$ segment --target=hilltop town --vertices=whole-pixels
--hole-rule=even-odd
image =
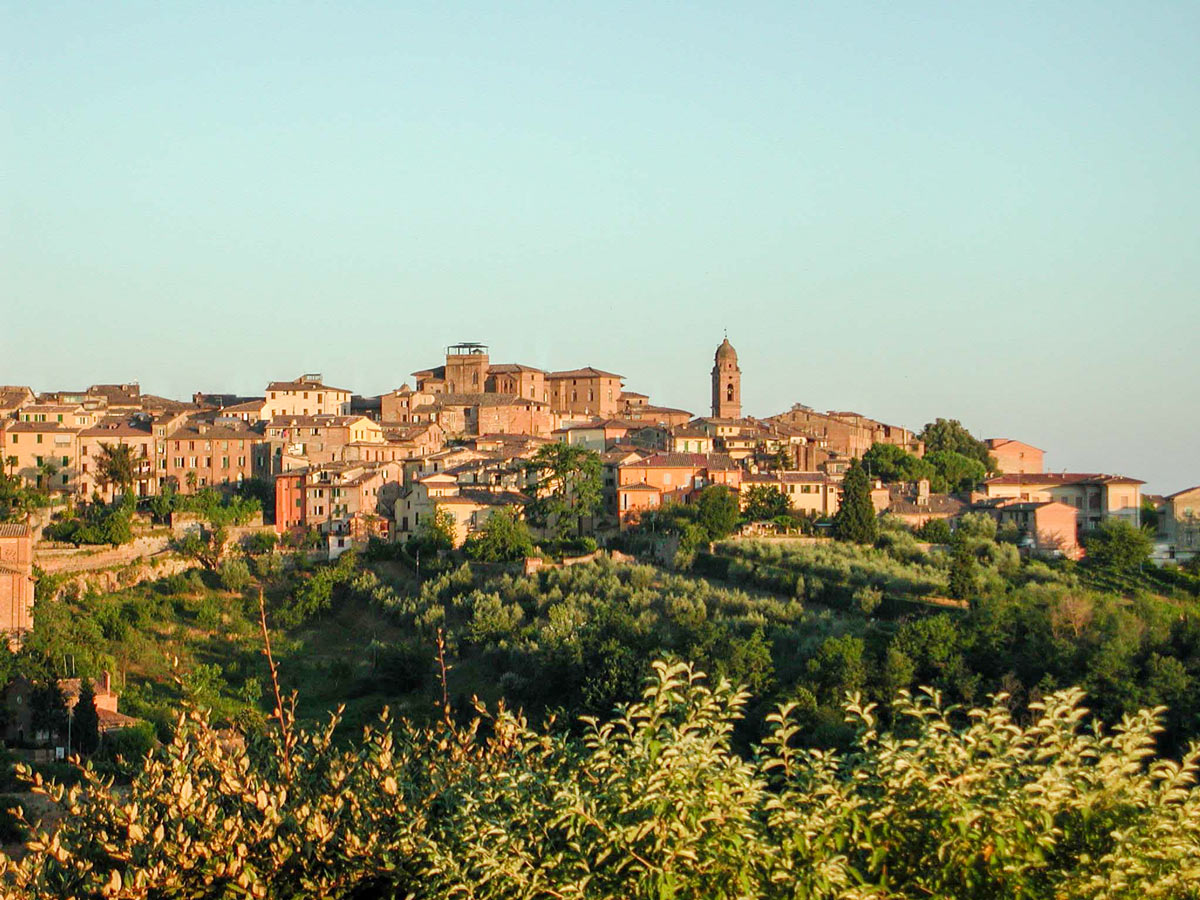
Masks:
[[[948,473],[926,463],[946,459],[928,452],[919,432],[847,411],[819,411],[800,404],[764,419],[742,415],[742,372],[735,348],[725,338],[714,353],[708,415],[662,406],[624,384],[624,376],[590,366],[551,372],[519,363],[494,363],[485,344],[461,343],[446,348],[443,363],[412,373],[412,380],[381,396],[362,396],[311,373],[268,383],[261,397],[196,392],[188,402],[142,393],[137,383],[94,385],[82,391],[0,387],[0,457],[5,477],[49,497],[50,505],[1,526],[0,622],[16,640],[32,626],[32,544],[63,510],[90,503],[112,503],[126,490],[142,504],[157,496],[242,491],[253,485],[263,504],[263,525],[321,548],[332,559],[371,540],[401,543],[414,537],[439,514],[447,517],[459,547],[502,510],[520,519],[538,488],[531,460],[549,443],[593,451],[603,472],[599,505],[579,525],[579,535],[602,541],[638,526],[647,513],[690,502],[709,485],[725,485],[743,500],[771,491],[786,499],[775,507],[818,528],[838,514],[845,472],[856,458],[867,462],[873,508],[918,529],[934,518],[952,523],[967,512],[980,511],[1021,532],[1023,552],[1079,558],[1081,533],[1112,517],[1139,526],[1150,511],[1158,516],[1158,557],[1184,562],[1196,553],[1200,487],[1163,498],[1143,498],[1140,480],[1122,474],[1046,472],[1043,450],[1013,438],[984,438],[974,466]],[[959,453],[951,468],[972,462]]]

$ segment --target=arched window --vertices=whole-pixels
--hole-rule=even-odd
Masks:
[[[730,382],[727,387],[727,401],[732,402],[734,399],[734,386],[732,382]]]

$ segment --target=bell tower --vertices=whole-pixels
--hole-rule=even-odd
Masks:
[[[716,350],[714,364],[711,375],[712,381],[712,417],[717,418],[741,419],[742,415],[741,408],[741,374],[736,351],[726,337]]]

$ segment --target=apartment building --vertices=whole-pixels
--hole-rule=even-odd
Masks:
[[[545,378],[551,410],[562,415],[607,418],[615,418],[622,409],[622,376],[590,367],[548,373]]]
[[[270,419],[280,416],[346,415],[350,413],[351,394],[349,390],[324,385],[321,374],[305,374],[292,381],[278,381],[268,384],[265,397],[267,403],[263,417]]]
[[[236,425],[225,425],[193,420],[174,427],[157,445],[157,462],[160,484],[169,482],[179,493],[192,493],[208,487],[236,486],[254,477],[266,477],[270,467],[269,449],[263,436],[240,422]]]
[[[831,517],[836,514],[840,505],[841,491],[841,478],[818,472],[781,471],[766,473],[749,473],[742,476],[739,491],[743,507],[751,488],[769,488],[777,491],[787,498],[793,512],[802,515],[818,517]]]
[[[1044,451],[1024,442],[1006,438],[991,438],[984,441],[989,452],[996,460],[999,474],[1040,474],[1044,472]]]
[[[1023,474],[1005,474],[986,480],[982,487],[982,496],[988,498],[1002,498],[1033,502],[1058,501],[1074,508],[1079,528],[1083,530],[1097,527],[1104,518],[1118,517],[1135,526],[1140,526],[1141,485],[1145,482],[1124,476],[1093,473],[1027,473]]]

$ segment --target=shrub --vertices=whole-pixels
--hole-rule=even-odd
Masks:
[[[1200,896],[1200,792],[1194,784],[1200,750],[1192,748],[1180,762],[1148,762],[1161,724],[1150,710],[1128,717],[1109,735],[1090,726],[1078,690],[1053,693],[1029,708],[1030,724],[1022,724],[1000,697],[988,707],[957,715],[935,692],[900,693],[893,710],[905,738],[883,731],[872,707],[852,696],[845,707],[853,747],[846,753],[805,751],[796,746],[805,729],[825,726],[820,706],[791,703],[776,711],[760,751],[747,760],[732,751],[733,729],[747,698],[725,682],[710,686],[686,664],[658,663],[641,699],[606,720],[587,720],[582,740],[536,729],[503,708],[460,727],[449,721],[424,730],[385,718],[348,748],[332,742],[332,726],[309,732],[280,712],[281,727],[245,745],[221,741],[203,714],[191,714],[126,789],[85,770],[82,792],[36,782],[32,789],[62,806],[63,816],[33,835],[24,859],[0,861],[0,889],[29,900],[77,896],[392,896],[706,898],[1045,898],[1183,900]]]
[[[235,558],[226,558],[220,564],[218,571],[221,582],[225,589],[234,592],[241,592],[251,584],[252,578],[248,565],[244,560]]]

